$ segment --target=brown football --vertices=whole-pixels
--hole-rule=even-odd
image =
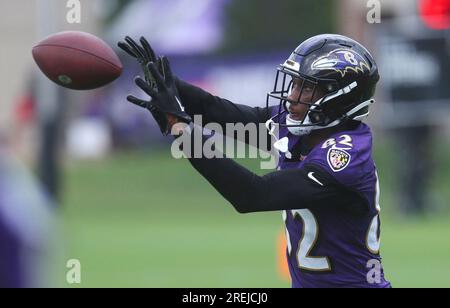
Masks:
[[[120,76],[123,67],[121,61],[111,47],[106,44],[103,40],[91,34],[77,31],[68,31],[54,34],[46,38],[35,46],[32,51],[33,57],[35,61],[43,73],[50,79],[59,85],[68,88],[78,90],[85,90],[97,88],[105,85],[111,82]]]

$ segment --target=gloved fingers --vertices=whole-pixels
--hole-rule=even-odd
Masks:
[[[140,40],[140,42],[147,57],[147,59],[151,61],[152,62],[156,62],[157,58],[154,51],[149,43],[145,38],[146,37],[141,37]]]
[[[142,60],[146,60],[145,52],[142,47],[137,44],[131,37],[127,36],[126,35],[125,40],[130,46],[133,49],[134,53],[138,55],[138,59],[139,58]]]
[[[156,64],[159,72],[162,74],[163,78],[165,78],[165,70],[163,64],[162,59],[160,56],[157,60]]]
[[[166,84],[171,84],[174,82],[172,72],[170,66],[169,59],[168,61],[167,57],[163,56],[161,59],[162,65],[164,71],[165,81],[166,79]]]
[[[156,67],[155,63],[153,62],[151,62],[147,64],[147,67],[151,74],[155,80],[158,88],[160,90],[165,87],[165,83],[161,74]],[[165,70],[164,73],[166,73]]]
[[[127,96],[127,101],[128,101],[136,105],[144,108],[148,108],[149,102],[138,98],[134,96],[130,95]]]
[[[140,88],[147,94],[153,98],[153,97],[157,95],[158,92],[151,87],[146,81],[139,77],[136,77],[135,80],[136,85]]]
[[[135,58],[137,58],[137,56],[129,46],[129,45],[121,41],[117,43],[118,47],[125,51],[126,53]]]

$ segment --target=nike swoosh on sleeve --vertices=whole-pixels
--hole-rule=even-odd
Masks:
[[[318,184],[322,186],[324,186],[324,184],[319,181],[315,176],[314,178],[314,172],[309,172],[308,174],[308,178],[309,178]]]

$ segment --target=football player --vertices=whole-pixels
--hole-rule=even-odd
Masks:
[[[327,34],[312,37],[300,44],[285,62],[278,67],[273,90],[267,96],[266,108],[239,105],[206,92],[173,76],[168,61],[165,57],[157,58],[148,43],[142,37],[140,45],[128,37],[118,45],[141,63],[144,69],[145,79],[137,78],[135,83],[151,98],[146,100],[128,96],[129,101],[150,110],[164,133],[172,132],[175,136],[186,134],[193,136],[192,129],[173,128],[174,123],[190,123],[194,115],[201,114],[205,124],[215,122],[225,127],[225,123],[266,123],[271,133],[278,126],[280,140],[273,145],[280,150],[280,158],[277,170],[264,176],[258,176],[230,159],[224,158],[188,158],[194,168],[211,183],[218,192],[232,204],[239,213],[281,210],[286,227],[287,246],[286,253],[293,287],[356,287],[385,288],[391,285],[384,277],[380,254],[379,180],[372,156],[372,134],[370,128],[362,121],[369,113],[379,76],[376,63],[369,51],[359,43],[345,36]]]
[[[54,207],[28,169],[21,164],[5,145],[0,142],[0,288],[17,288],[42,287],[48,284],[48,259],[54,256],[53,252],[55,236],[58,232],[55,227],[55,218],[52,209]]]

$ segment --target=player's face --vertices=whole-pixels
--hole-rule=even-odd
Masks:
[[[290,102],[288,109],[292,119],[300,121],[303,120],[310,107],[310,105],[320,99],[322,95],[318,89],[315,85],[309,82],[294,78],[290,94],[288,98]]]

